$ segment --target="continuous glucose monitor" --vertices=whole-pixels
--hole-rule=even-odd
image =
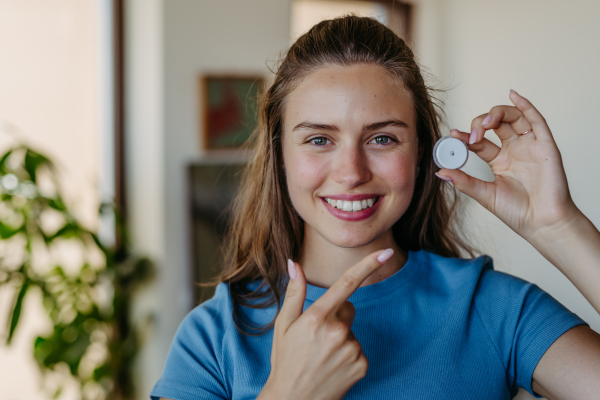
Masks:
[[[433,157],[434,161],[439,168],[452,169],[458,169],[465,165],[468,158],[468,149],[466,144],[460,140],[450,136],[446,136],[437,141],[433,149]]]

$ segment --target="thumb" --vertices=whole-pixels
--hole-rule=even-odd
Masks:
[[[493,182],[487,182],[471,176],[460,170],[450,169],[440,169],[440,171],[436,172],[436,176],[453,184],[456,189],[472,198],[484,207],[490,211],[495,197],[496,189],[496,184]]]
[[[278,329],[283,335],[289,328],[300,316],[302,314],[306,295],[306,282],[304,273],[300,265],[288,259],[288,271],[290,278],[288,283],[283,305],[277,318],[276,322],[278,325],[277,331]]]

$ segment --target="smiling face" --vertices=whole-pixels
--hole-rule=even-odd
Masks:
[[[305,223],[306,234],[320,237],[338,247],[352,248],[364,246],[382,237],[405,212],[412,199],[419,156],[416,128],[416,116],[410,95],[401,85],[394,81],[382,67],[368,64],[349,66],[329,66],[321,67],[304,78],[288,97],[284,113],[283,154],[289,195],[295,208]]]

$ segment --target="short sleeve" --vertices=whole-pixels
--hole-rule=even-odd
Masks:
[[[162,375],[151,392],[151,399],[157,400],[161,397],[177,400],[217,400],[229,398],[227,387],[222,368],[222,341],[227,329],[222,323],[224,303],[223,297],[227,295],[227,290],[222,282],[218,287],[213,298],[203,303],[190,312],[181,323],[177,331],[170,348]]]
[[[482,272],[475,299],[476,309],[506,369],[508,383],[512,393],[516,394],[520,386],[537,398],[543,397],[533,391],[531,384],[533,372],[539,361],[548,348],[564,333],[577,325],[588,324],[536,285],[514,276],[494,270],[489,264]]]

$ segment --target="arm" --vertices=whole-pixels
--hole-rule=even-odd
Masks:
[[[596,398],[600,392],[600,335],[587,326],[578,326],[568,331],[553,343],[540,360],[533,374],[532,387],[534,391],[549,399],[589,399]],[[600,291],[597,287],[600,283],[600,233],[578,209],[566,222],[551,229],[542,229],[528,240],[541,254],[564,274],[578,289],[596,310],[600,313]]]
[[[576,399],[580,400],[597,399],[600,392],[600,335],[585,325],[579,325],[569,330],[557,339],[548,349],[538,363],[533,373],[532,390],[550,400],[559,400]]]

